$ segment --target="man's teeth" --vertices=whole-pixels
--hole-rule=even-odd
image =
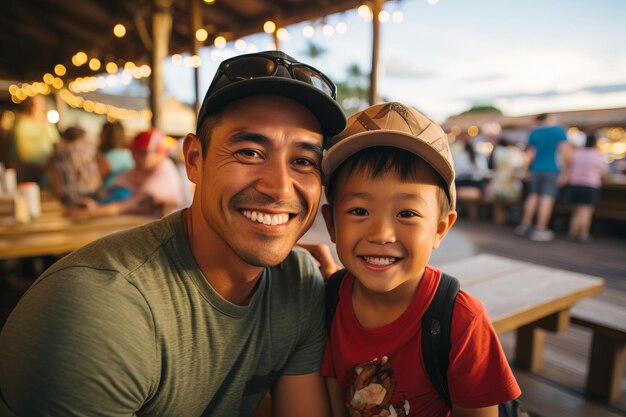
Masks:
[[[254,211],[246,210],[242,210],[242,214],[247,218],[251,220],[267,225],[281,225],[285,223],[289,220],[289,214],[282,214],[272,215],[265,213]]]
[[[376,265],[389,265],[395,262],[397,258],[393,257],[383,257],[363,256],[364,260],[369,263]]]

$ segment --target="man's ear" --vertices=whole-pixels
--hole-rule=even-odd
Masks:
[[[438,248],[441,242],[447,233],[453,226],[457,219],[457,211],[450,211],[447,215],[443,216],[439,221],[437,227],[436,237],[433,245],[433,249]]]
[[[183,153],[185,161],[185,165],[187,176],[192,183],[197,184],[197,180],[202,174],[202,147],[198,138],[193,133],[188,133],[185,137],[183,143]]]
[[[332,211],[329,205],[325,203],[322,207],[322,215],[323,215],[330,238],[333,243],[336,243],[336,237],[335,232],[334,221]]]

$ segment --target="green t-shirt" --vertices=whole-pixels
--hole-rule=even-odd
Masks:
[[[15,309],[0,335],[0,415],[39,416],[247,416],[252,415],[266,391],[280,375],[302,375],[320,370],[324,339],[323,306],[323,280],[309,253],[294,249],[280,266],[265,269],[249,304],[245,307],[231,304],[214,291],[200,271],[191,253],[183,227],[181,211],[151,224],[113,235],[91,244],[57,262],[31,287]]]

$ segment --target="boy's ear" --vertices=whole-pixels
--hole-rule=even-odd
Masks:
[[[443,216],[439,221],[437,228],[436,238],[433,245],[433,249],[438,248],[441,242],[447,233],[453,226],[457,219],[457,211],[450,211],[447,215]]]
[[[322,209],[322,214],[324,218],[328,232],[332,242],[336,244],[335,230],[333,217],[331,207],[327,204],[323,204]]]
[[[192,183],[196,184],[199,177],[202,173],[202,148],[199,139],[194,134],[188,133],[183,140],[183,156],[184,154],[186,173],[188,178]]]

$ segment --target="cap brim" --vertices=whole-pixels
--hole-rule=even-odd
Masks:
[[[341,132],[346,127],[346,118],[342,110],[335,100],[321,91],[300,81],[276,77],[265,77],[239,81],[224,87],[213,93],[211,97],[206,100],[200,114],[211,114],[221,109],[231,102],[254,95],[263,94],[273,94],[291,98],[299,102],[309,109],[318,120],[325,136],[333,136]]]
[[[432,167],[443,179],[447,185],[452,209],[456,208],[456,189],[454,179],[454,170],[443,156],[429,145],[415,137],[402,132],[392,131],[366,131],[348,137],[333,145],[325,155],[322,162],[323,184],[327,186],[333,173],[343,162],[356,153],[364,149],[377,146],[390,146],[406,150],[419,156]]]

